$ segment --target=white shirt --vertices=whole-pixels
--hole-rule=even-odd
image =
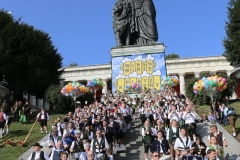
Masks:
[[[36,159],[40,158],[40,154],[41,150],[40,152],[35,152],[35,156],[34,160],[38,160]],[[48,154],[44,152],[44,156],[45,160],[49,160],[49,158]],[[31,154],[28,159],[28,160],[32,160],[31,157],[32,159],[32,154]]]
[[[168,118],[170,121],[171,123],[174,118],[177,122],[179,122],[180,114],[177,112],[176,112],[172,114],[172,113],[173,112],[169,113]]]
[[[109,147],[108,144],[107,140],[105,138],[105,147],[107,149],[106,152],[107,153]],[[97,145],[97,141],[96,144],[92,144],[94,143],[94,138],[91,142],[91,149],[93,152],[93,145]],[[99,150],[97,146],[96,148],[96,151],[94,152],[102,152],[102,149],[104,149],[104,148],[100,149]],[[102,138],[101,138],[99,140],[98,138],[99,145],[101,142]],[[101,147],[100,146],[100,148],[101,148]]]
[[[80,160],[87,160],[87,156],[86,152],[81,152],[79,159]],[[94,160],[97,160],[97,156],[94,152],[95,155]]]
[[[47,140],[47,145],[50,146],[52,141],[52,140],[49,136]],[[58,138],[59,137],[54,137],[53,135],[53,140],[55,141],[53,141],[55,145],[56,146]],[[62,139],[64,138],[60,139],[61,140],[63,141],[63,146],[66,146],[66,142]]]
[[[65,136],[65,134],[68,134],[67,130],[65,129],[63,133],[63,136]],[[76,128],[74,131],[74,136],[76,136]],[[72,128],[70,131],[68,128],[69,133],[73,132],[72,131]]]
[[[55,148],[56,147],[52,148],[51,157],[50,155],[50,160],[54,160],[56,159],[53,159],[54,151],[63,151],[63,149],[60,150]],[[67,151],[65,151],[68,155],[68,159],[66,160],[70,160],[70,156]]]
[[[41,116],[40,119],[45,119],[45,117],[44,113],[40,112],[37,116],[37,118],[40,116]],[[45,112],[47,117],[47,122],[49,120],[49,116],[47,112]],[[40,114],[41,114],[42,115],[40,115]]]
[[[5,124],[7,125],[9,120],[9,116],[6,116],[6,120],[5,118],[6,123]]]
[[[191,140],[192,139],[188,138],[188,143],[186,144],[187,139],[186,135],[184,138],[181,136],[180,136],[183,141],[183,143],[181,142],[179,138],[177,138],[174,146],[174,149],[179,149],[179,147],[183,148],[188,147],[190,150],[192,146],[192,144]]]
[[[3,119],[6,120],[6,115],[7,114],[3,113]]]
[[[222,134],[222,141],[226,140],[225,139],[225,136],[223,132]],[[219,130],[216,135],[214,132],[214,135],[216,138],[219,133]],[[210,136],[209,134],[208,139],[210,142]]]
[[[164,139],[158,140],[160,139],[156,139],[160,142],[159,151],[160,153],[164,153],[161,145],[162,144],[162,140]]]
[[[122,114],[122,116],[127,116],[129,113],[127,109],[128,108],[124,108],[120,107],[120,110]]]
[[[155,119],[160,120],[162,123],[164,123],[164,119],[161,117],[161,114],[157,112],[156,114],[153,114],[153,117],[155,121]],[[163,117],[166,117],[166,114],[165,113],[163,113]],[[159,118],[157,116],[158,113],[160,116]],[[158,118],[158,119],[157,119]]]
[[[74,150],[73,149],[75,144],[75,140],[74,140],[71,145],[70,149]],[[83,135],[81,135],[81,140],[83,137]]]
[[[146,132],[144,130],[144,126],[142,129],[142,136],[144,137],[147,136],[143,133]],[[154,133],[153,128],[149,126],[152,132],[152,134],[150,135],[154,135]]]
[[[195,123],[195,121],[197,114],[196,116],[195,112],[191,111],[190,113],[184,112],[183,116],[181,117],[185,120],[185,124]]]

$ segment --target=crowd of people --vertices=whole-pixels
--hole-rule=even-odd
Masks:
[[[74,159],[75,160],[105,160],[108,156],[110,160],[114,160],[114,154],[123,152],[124,144],[128,143],[124,141],[125,134],[131,127],[131,122],[139,119],[143,126],[139,130],[142,136],[144,149],[144,155],[143,159],[147,160],[150,152],[153,160],[160,159],[184,159],[195,156],[200,159],[206,159],[211,160],[227,158],[228,154],[224,152],[224,147],[228,146],[226,139],[223,133],[217,130],[217,125],[213,124],[210,127],[211,132],[208,138],[208,144],[204,144],[201,139],[196,130],[197,108],[190,99],[183,95],[179,96],[173,89],[166,89],[161,91],[145,91],[140,96],[132,97],[124,93],[117,92],[113,94],[108,93],[102,97],[101,102],[96,101],[91,104],[78,105],[75,112],[68,112],[65,117],[57,117],[53,124],[49,133],[47,129],[47,123],[49,116],[43,108],[36,118],[40,124],[42,133],[48,133],[48,137],[46,144],[51,150],[50,156],[41,151],[42,146],[38,142],[34,146],[34,152],[29,156],[29,160],[35,159],[66,160]],[[14,115],[14,120],[22,119],[22,116],[26,116],[24,123],[29,119],[25,111],[29,106],[28,102],[21,107],[15,107],[20,105],[18,101],[11,111]],[[0,114],[0,126],[2,119],[6,119],[7,113],[4,109]],[[215,115],[215,105],[213,102],[212,109],[212,115]],[[226,102],[223,105],[228,106]],[[227,119],[231,119],[229,115]],[[17,112],[21,114],[15,114]]]

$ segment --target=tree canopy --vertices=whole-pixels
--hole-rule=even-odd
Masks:
[[[165,57],[165,59],[176,59],[181,57],[177,54],[173,53],[171,54],[167,54]]]
[[[225,29],[226,31],[226,36],[223,41],[223,44],[225,48],[225,50],[224,54],[223,54],[230,63],[232,65],[239,65],[240,63],[240,22],[240,0],[230,0],[227,7],[228,11],[228,20],[226,23]]]
[[[46,33],[38,29],[36,29],[32,26],[25,23],[21,22],[21,19],[16,20],[12,15],[1,9],[0,14],[0,72],[1,76],[4,73],[9,84],[9,89],[13,91],[16,98],[21,95],[25,92],[35,95],[38,97],[43,97],[46,90],[51,84],[58,84],[63,70],[59,70],[62,66],[62,56],[57,52],[57,48],[54,46],[50,36]]]

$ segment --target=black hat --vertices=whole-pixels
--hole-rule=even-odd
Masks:
[[[43,148],[39,143],[37,143],[32,146],[39,146],[37,147]]]

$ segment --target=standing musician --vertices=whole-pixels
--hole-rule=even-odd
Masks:
[[[62,152],[66,152],[68,155],[68,156],[67,160],[70,160],[68,152],[64,149],[63,144],[63,143],[60,139],[57,143],[56,147],[53,147],[52,150],[50,158],[50,160],[59,160],[60,159],[60,155]]]
[[[21,106],[19,102],[17,100],[14,106],[13,104],[13,106],[11,110],[14,115],[13,123],[14,122],[18,122],[19,120],[19,111],[21,108]]]
[[[76,134],[76,138],[77,136],[76,140],[73,141],[71,145],[70,150],[72,157],[73,160],[79,160],[79,158],[81,154],[81,152],[85,152],[84,147],[83,140],[84,142],[83,135],[81,132],[82,131],[77,131]]]
[[[178,158],[181,153],[181,156],[185,156],[189,154],[189,153],[193,151],[194,148],[192,148],[192,143],[190,138],[188,136],[187,138],[187,133],[186,129],[182,127],[180,130],[180,134],[178,138],[177,137],[175,144],[174,143],[174,148],[176,155],[175,153],[175,158]],[[184,152],[184,154],[182,153],[180,152]]]
[[[176,120],[174,119],[173,118],[172,123],[171,128],[170,126],[167,132],[167,136],[166,139],[168,140],[170,147],[170,155],[171,159],[174,159],[176,155],[175,154],[174,145],[176,140],[179,136],[180,132],[179,128],[177,126]]]
[[[196,129],[195,120],[197,115],[196,114],[194,111],[190,110],[191,109],[187,106],[183,115],[183,119],[185,120],[185,126],[187,130],[187,135],[191,136],[192,134],[193,136],[194,143],[196,140]]]
[[[130,123],[129,118],[129,110],[127,106],[126,105],[125,101],[123,99],[122,102],[120,109],[121,113],[126,124],[127,129],[129,124]]]
[[[91,150],[96,153],[97,157],[98,160],[104,160],[106,156],[108,148],[109,148],[107,140],[102,136],[102,134],[101,130],[97,130],[96,133],[96,138],[94,138],[91,142]]]
[[[117,122],[119,126],[119,128],[120,129],[116,130],[116,146],[115,144],[117,151],[118,152],[120,153],[121,152],[123,147],[123,143],[124,135],[127,129],[126,128],[126,124],[124,120],[125,119],[123,119],[121,114],[118,114],[118,116],[117,120],[114,121]]]
[[[43,134],[43,127],[46,133],[48,133],[47,128],[47,121],[49,120],[49,116],[47,112],[42,108],[40,113],[37,115],[37,119],[40,123],[40,127],[41,125],[40,129],[42,134]]]
[[[113,160],[113,148],[114,138],[113,140],[114,135],[114,131],[113,127],[109,127],[107,124],[107,122],[105,119],[103,122],[103,126],[101,130],[102,130],[102,135],[104,136],[108,143],[109,149],[108,147],[108,152],[110,159],[111,160]]]
[[[153,142],[150,149],[152,154],[154,151],[158,151],[159,154],[160,152],[160,157],[163,157],[161,156],[168,154],[166,153],[170,153],[170,148],[169,144],[167,140],[163,138],[163,132],[159,131],[157,133],[157,139],[153,141]]]
[[[154,138],[158,139],[157,138],[157,133],[160,131],[164,134],[162,135],[165,140],[166,138],[166,134],[165,127],[166,126],[162,125],[161,120],[157,120],[157,122],[155,123],[157,123],[153,128]]]
[[[64,131],[63,136],[64,140],[68,147],[70,147],[71,143],[75,140],[76,136],[76,131],[73,127],[73,123],[71,120],[68,124],[68,126]]]
[[[54,128],[51,132],[51,133],[48,138],[47,141],[47,146],[48,144],[49,148],[56,147],[57,143],[59,140],[63,141],[63,146],[66,146],[65,140],[64,142],[62,136],[59,136],[58,133],[59,132],[57,128]]]
[[[180,119],[180,114],[177,112],[176,107],[177,106],[173,105],[172,104],[171,111],[168,116],[168,118],[170,121],[171,124],[172,120],[175,120],[178,126],[180,125],[178,123]]]
[[[102,120],[101,122],[102,118],[101,117],[103,116],[100,116],[100,112],[97,116],[97,119],[93,119],[93,124],[94,132],[98,131],[96,130],[102,128]]]
[[[152,129],[150,125],[150,121],[148,118],[145,122],[144,128],[143,126],[142,129],[142,135],[144,144],[144,148],[145,160],[148,160],[148,153],[152,143],[153,139],[153,134],[154,134]]]
[[[88,123],[87,123],[83,129],[83,139],[87,142],[91,142],[93,138],[93,133],[90,129],[90,127]]]
[[[30,118],[31,104],[30,105],[28,101],[25,102],[27,103],[23,106],[25,110],[26,115],[27,123],[29,123]]]

